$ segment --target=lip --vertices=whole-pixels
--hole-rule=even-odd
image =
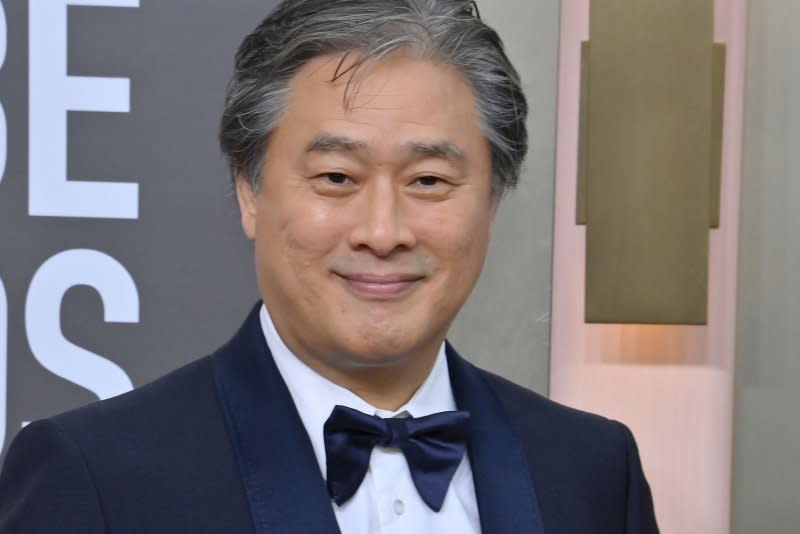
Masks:
[[[384,300],[402,297],[409,292],[423,279],[422,275],[407,273],[389,273],[385,274],[371,273],[333,273],[344,282],[346,287],[360,297],[373,300]]]

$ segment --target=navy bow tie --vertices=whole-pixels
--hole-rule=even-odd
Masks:
[[[326,451],[327,485],[330,494],[337,505],[342,505],[355,494],[367,471],[372,449],[376,446],[399,448],[405,456],[412,479],[421,497],[431,509],[437,512],[441,509],[447,490],[466,449],[467,425],[470,415],[464,411],[449,411],[418,418],[384,418],[366,414],[344,406],[336,405],[324,426],[324,438]]]

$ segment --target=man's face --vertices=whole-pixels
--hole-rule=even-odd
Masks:
[[[301,359],[312,359],[337,368],[397,365],[414,358],[433,357],[456,314],[475,285],[485,257],[497,204],[491,190],[490,148],[479,127],[471,89],[454,69],[396,53],[378,63],[368,74],[358,79],[354,99],[345,103],[346,76],[334,83],[330,82],[342,56],[324,56],[311,61],[292,80],[283,119],[268,143],[260,190],[255,194],[242,176],[236,181],[244,231],[255,243],[257,276],[261,294],[283,340]]]

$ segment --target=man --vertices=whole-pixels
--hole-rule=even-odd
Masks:
[[[0,533],[235,533],[316,532],[656,533],[650,494],[631,433],[619,423],[566,408],[467,363],[445,341],[446,332],[480,274],[501,194],[515,184],[526,149],[526,101],[497,34],[481,22],[473,3],[462,0],[286,0],[240,46],[222,120],[221,146],[229,161],[245,234],[254,241],[256,273],[262,299],[233,339],[217,352],[131,393],[27,426],[11,446],[0,481]]]

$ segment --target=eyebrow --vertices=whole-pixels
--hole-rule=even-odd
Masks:
[[[311,141],[306,147],[305,153],[322,152],[333,152],[337,151],[350,152],[360,152],[366,150],[367,146],[366,143],[344,136],[325,134],[320,134]]]
[[[467,159],[462,149],[452,142],[446,141],[434,141],[432,142],[407,142],[402,147],[403,151],[420,159],[430,158],[447,160],[459,165],[465,165]],[[315,137],[305,148],[305,153],[322,152],[365,152],[368,148],[367,143],[346,136],[323,133]]]
[[[447,141],[440,141],[438,142],[412,142],[406,143],[403,147],[405,151],[416,155],[422,158],[431,158],[448,160],[459,165],[464,165],[466,162],[466,157],[464,153],[458,146],[451,142]]]

